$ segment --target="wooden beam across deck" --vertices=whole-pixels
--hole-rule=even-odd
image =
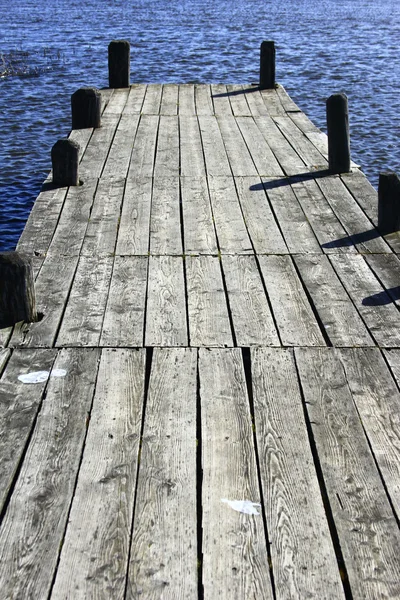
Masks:
[[[252,85],[136,84],[124,89],[102,90],[102,126],[98,129],[73,130],[69,137],[80,144],[80,186],[54,189],[49,177],[32,210],[17,249],[33,258],[39,321],[0,329],[0,586],[2,598],[88,599],[93,598],[229,600],[400,598],[400,259],[400,234],[379,235],[376,192],[354,162],[350,174],[329,174],[327,137],[310,122],[281,86],[264,90]]]

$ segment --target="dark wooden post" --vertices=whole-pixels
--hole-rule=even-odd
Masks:
[[[386,234],[400,230],[400,180],[397,174],[393,172],[386,172],[384,173],[380,173],[379,179],[378,196],[378,228],[381,233]]]
[[[271,89],[275,88],[275,46],[274,41],[264,41],[261,43],[260,54],[260,89]]]
[[[33,273],[31,259],[27,256],[15,251],[0,253],[0,328],[8,327],[20,321],[33,322],[37,321],[37,317]]]
[[[97,128],[101,126],[101,95],[98,89],[89,87],[77,90],[71,97],[72,121],[72,129]]]
[[[114,40],[110,42],[108,49],[109,84],[109,88],[120,88],[129,87],[130,83],[130,43],[126,40]]]
[[[60,187],[75,186],[79,185],[79,176],[78,172],[79,154],[80,147],[78,143],[72,140],[62,139],[56,142],[52,148],[51,153],[53,176],[53,184]]]
[[[327,117],[328,142],[329,170],[333,173],[345,173],[350,171],[351,158],[350,157],[350,144],[349,129],[348,106],[347,96],[344,94],[334,94],[328,98],[326,105]]]

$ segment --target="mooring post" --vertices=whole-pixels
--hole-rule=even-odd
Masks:
[[[326,102],[328,141],[329,170],[333,173],[345,173],[350,172],[350,167],[351,163],[350,152],[349,122],[348,113],[348,100],[344,93],[331,95]]]
[[[275,46],[274,41],[262,41],[260,49],[260,89],[271,89],[275,88]]]
[[[72,140],[66,139],[61,139],[56,142],[52,148],[51,153],[53,176],[53,184],[60,187],[75,186],[79,185],[79,174],[78,170],[79,158],[79,153],[80,147],[78,143]]]
[[[108,49],[109,84],[109,88],[120,88],[129,87],[130,83],[130,43],[126,40],[114,40],[110,42]]]
[[[71,97],[72,121],[72,129],[97,128],[101,126],[101,95],[98,89],[91,87],[78,89]]]
[[[378,229],[384,234],[395,232],[400,230],[400,180],[397,174],[393,172],[383,172],[385,173],[380,173],[378,191]]]
[[[8,252],[0,253],[0,328],[12,326],[20,321],[31,322],[37,321],[36,305],[32,264],[31,260],[27,255],[14,251]]]

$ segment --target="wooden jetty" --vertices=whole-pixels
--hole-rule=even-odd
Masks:
[[[327,137],[301,112],[281,86],[265,90],[249,85],[179,85],[167,84],[102,90],[102,127],[73,130],[69,138],[80,143],[80,186],[59,188],[45,185],[35,204],[17,248],[33,258],[39,321],[0,330],[1,474],[0,581],[1,598],[24,599],[278,599],[400,599],[400,283],[400,235],[377,233],[377,193],[355,164],[347,175],[329,174]]]

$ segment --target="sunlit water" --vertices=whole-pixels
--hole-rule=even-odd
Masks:
[[[277,51],[277,80],[284,85],[294,99],[319,127],[325,129],[325,100],[333,92],[344,92],[348,95],[353,158],[362,165],[364,171],[376,186],[379,171],[391,169],[400,173],[400,113],[399,109],[400,75],[400,4],[394,0],[317,0],[189,0],[185,1],[115,0],[52,0],[20,0],[15,3],[0,0],[1,25],[0,32],[0,96],[0,250],[14,248],[42,182],[50,168],[50,149],[57,139],[66,135],[70,128],[70,95],[82,85],[107,86],[107,46],[111,39],[128,39],[131,44],[131,82],[201,82],[246,83],[258,81],[259,43],[265,39],[275,40]]]

